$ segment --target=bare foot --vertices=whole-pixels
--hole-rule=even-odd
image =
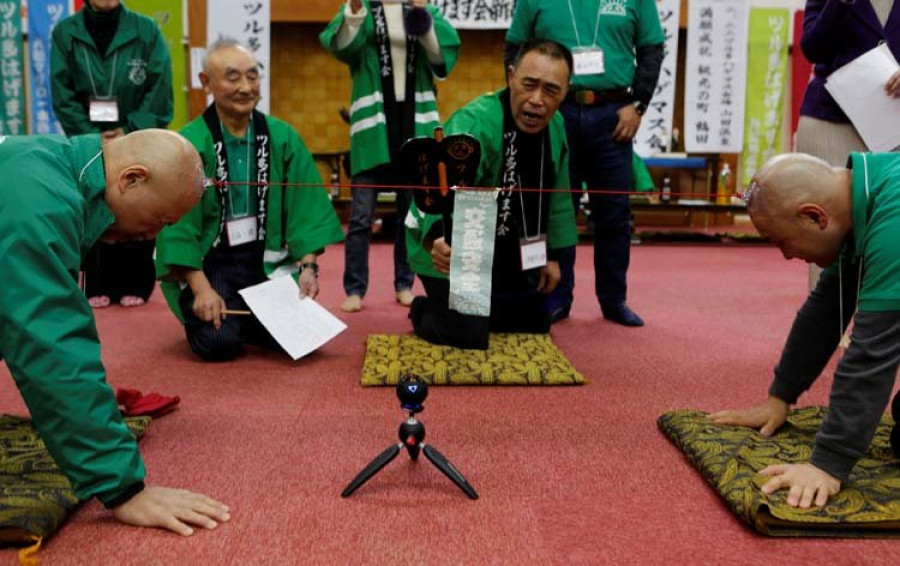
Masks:
[[[396,292],[396,299],[399,304],[405,307],[410,307],[413,301],[414,296],[409,289],[404,289]]]
[[[342,305],[340,307],[342,311],[349,313],[359,312],[362,307],[362,297],[358,295],[349,295]]]
[[[119,304],[124,307],[134,307],[141,306],[145,304],[145,300],[140,297],[134,296],[126,295],[121,297]]]
[[[88,300],[89,303],[92,308],[104,308],[110,306],[110,301],[109,297],[104,295],[89,297]]]

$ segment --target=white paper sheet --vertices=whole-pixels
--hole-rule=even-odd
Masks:
[[[313,299],[306,297],[300,299],[298,286],[291,275],[276,278],[239,291],[252,312],[276,340],[295,361],[319,348],[348,327]]]
[[[896,99],[885,93],[884,88],[887,81],[900,67],[886,44],[881,44],[832,73],[826,81],[826,88],[850,119],[871,152],[888,152],[900,145],[900,99]]]

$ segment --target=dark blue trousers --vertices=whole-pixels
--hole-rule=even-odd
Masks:
[[[213,325],[198,318],[192,311],[194,296],[190,288],[186,286],[179,298],[179,303],[185,322],[185,332],[192,351],[206,361],[227,361],[239,356],[244,343],[261,346],[277,348],[278,344],[253,315],[231,315],[222,320],[222,324],[218,330]],[[229,310],[249,310],[238,290],[263,282],[267,279],[263,270],[263,243],[257,242],[232,248],[213,248],[204,259],[204,272],[212,287],[224,300]]]
[[[617,102],[593,106],[565,102],[559,107],[565,121],[570,150],[570,182],[573,189],[573,205],[577,212],[583,184],[593,191],[630,191],[632,186],[632,143],[621,144],[613,141],[612,134],[618,122],[617,110],[628,103]],[[627,289],[626,276],[630,261],[630,207],[628,195],[591,192],[589,196],[590,218],[593,227],[594,248],[595,292],[600,305],[621,303],[626,300]],[[551,298],[551,304],[568,309],[571,305],[574,287],[575,247],[561,251],[560,262],[562,280]]]

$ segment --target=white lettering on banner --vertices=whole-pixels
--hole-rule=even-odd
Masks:
[[[453,227],[453,253],[451,254],[449,307],[463,314],[486,316],[490,315],[490,297],[491,291],[495,225],[497,217],[496,194],[492,192],[476,191],[457,191],[455,197],[455,216],[457,220]]]
[[[0,124],[0,132],[17,135],[25,133],[24,125],[25,111],[23,64],[22,60],[23,50],[20,5],[20,1],[5,1],[0,3],[0,51],[2,58],[0,62],[0,77],[2,77],[2,90],[0,100],[0,110],[3,114]]]
[[[742,149],[745,102],[747,53],[747,39],[749,23],[749,3],[744,0],[694,0],[688,4],[689,14],[685,93],[685,149],[689,152],[712,152],[739,153]]]

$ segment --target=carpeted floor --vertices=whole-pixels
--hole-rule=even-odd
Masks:
[[[405,309],[393,303],[389,246],[373,245],[373,285],[361,314],[340,315],[350,328],[319,352],[294,363],[286,355],[254,352],[229,365],[208,365],[192,359],[177,325],[157,293],[147,307],[130,310],[115,307],[97,313],[111,383],[182,397],[181,409],[153,423],[140,445],[149,469],[148,481],[203,491],[232,505],[232,523],[189,538],[117,525],[96,501],[81,508],[41,552],[45,564],[236,564],[814,564],[895,564],[900,551],[900,541],[778,540],[757,536],[735,517],[656,427],[657,416],[674,408],[716,409],[761,402],[790,320],[804,297],[808,271],[803,263],[784,261],[776,249],[762,246],[641,246],[633,249],[629,303],[648,323],[644,329],[623,328],[601,320],[594,298],[590,247],[579,247],[576,313],[553,329],[554,340],[590,383],[581,387],[477,387],[433,388],[422,417],[430,441],[464,473],[482,497],[473,503],[425,460],[413,465],[403,454],[347,501],[338,494],[365,463],[394,441],[401,417],[392,388],[362,388],[358,379],[368,333],[399,333],[409,328]],[[343,297],[340,281],[343,251],[337,246],[322,257],[323,304],[335,312]],[[25,411],[5,368],[0,369],[0,412]],[[827,379],[801,400],[811,404],[827,403]],[[0,563],[15,564],[15,552],[2,551]]]

